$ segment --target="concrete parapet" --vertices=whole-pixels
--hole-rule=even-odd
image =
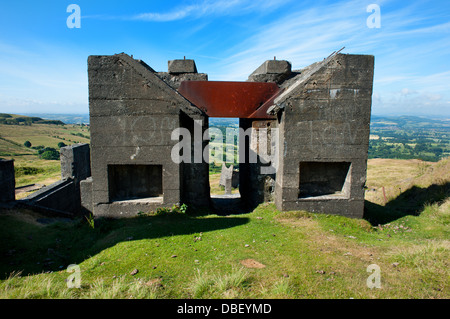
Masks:
[[[283,60],[267,60],[261,65],[249,76],[248,81],[255,82],[272,82],[281,83],[291,75],[291,63],[287,61]]]
[[[177,59],[175,60],[169,60],[168,63],[168,71],[170,74],[191,73],[197,73],[197,70],[196,65],[194,60],[188,59]]]

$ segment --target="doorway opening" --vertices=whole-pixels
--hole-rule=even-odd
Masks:
[[[240,211],[241,201],[241,197],[239,189],[239,118],[209,118],[209,136],[210,140],[208,145],[209,149],[209,174],[210,196],[214,210],[218,212],[224,213],[228,212],[233,213]]]
[[[239,118],[210,118],[209,121],[209,173],[210,195],[215,196],[232,195],[235,197],[240,196],[239,191]]]

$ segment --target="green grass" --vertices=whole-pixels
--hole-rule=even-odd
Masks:
[[[82,218],[67,222],[62,220],[49,224],[38,222],[45,217],[26,210],[4,210],[0,212],[0,298],[446,298],[450,297],[449,247],[450,241],[449,159],[434,163],[412,160],[392,160],[374,159],[368,161],[366,208],[364,219],[357,219],[299,211],[279,212],[273,204],[261,204],[253,212],[243,215],[220,216],[213,214],[194,215],[178,214],[143,215],[138,217],[118,220]],[[40,160],[22,145],[25,139],[8,135],[5,140],[0,139],[0,150],[28,154],[13,156],[17,170],[16,186],[42,182],[47,184],[60,178],[60,162]],[[372,264],[380,265],[382,289],[369,289],[366,285],[367,267]],[[79,264],[81,272],[81,288],[68,288],[66,281],[70,274],[66,270],[70,264]],[[211,174],[211,194],[224,192],[217,186],[220,174]],[[51,136],[66,136],[62,133],[46,132],[49,147],[62,140]],[[74,133],[87,134],[86,129],[78,131],[58,126],[70,138],[81,138]],[[264,265],[264,268],[247,268],[240,261],[252,259]],[[383,186],[388,199],[385,203],[382,193]]]
[[[39,183],[48,185],[60,179],[61,177],[61,166],[60,161],[38,159],[33,156],[24,157],[16,158],[14,162],[16,182],[16,187]]]
[[[367,221],[335,216],[302,212],[281,213],[271,204],[262,204],[251,213],[243,215],[219,216],[215,215],[193,216],[182,214],[165,214],[118,220],[98,219],[93,230],[85,219],[42,226],[33,221],[25,213],[0,216],[0,253],[3,257],[0,266],[0,298],[351,298],[448,298],[449,276],[449,212],[447,203],[427,206],[420,216],[407,216],[380,227],[374,227]],[[368,274],[365,268],[374,263],[381,267],[382,289],[369,289],[365,284]],[[67,288],[65,280],[70,276],[66,271],[68,264],[79,264],[81,271],[81,288]],[[246,268],[239,262],[250,257],[267,266],[263,268]],[[132,275],[134,268],[139,271]]]

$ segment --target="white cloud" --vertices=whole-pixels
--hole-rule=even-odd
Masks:
[[[403,88],[401,91],[401,95],[404,96],[412,95],[417,94],[417,91],[406,88]]]
[[[349,2],[298,10],[258,28],[253,36],[244,40],[228,50],[229,56],[216,66],[216,75],[226,80],[245,80],[250,73],[263,62],[274,57],[291,61],[294,69],[301,68],[326,57],[334,51],[338,50],[345,46],[347,52],[356,52],[361,45],[358,34],[371,31],[366,26],[365,21],[366,15],[365,6],[356,1]]]
[[[142,13],[135,15],[130,19],[137,20],[157,22],[166,22],[184,19],[188,17],[192,18],[196,18],[213,15],[234,15],[246,13],[258,10],[266,11],[275,9],[283,5],[291,0],[278,1],[276,0],[261,0],[257,1],[247,0],[223,0],[217,1],[205,0],[199,3],[181,6],[171,11],[163,13],[156,12]]]
[[[431,101],[438,101],[442,99],[442,95],[440,94],[427,94],[426,97]]]
[[[261,63],[274,57],[289,60],[295,69],[301,68],[326,57],[332,52],[345,46],[343,53],[370,54],[375,56],[374,97],[373,102],[375,112],[382,110],[386,111],[434,113],[449,113],[448,109],[450,75],[447,58],[450,54],[449,22],[443,23],[438,18],[440,11],[428,12],[425,17],[415,2],[386,13],[382,4],[382,29],[369,29],[366,25],[367,14],[365,5],[358,1],[346,1],[331,5],[319,5],[309,8],[295,10],[290,15],[281,17],[257,28],[254,35],[237,44],[224,53],[227,57],[213,66],[214,72],[210,74],[210,80],[245,80]]]

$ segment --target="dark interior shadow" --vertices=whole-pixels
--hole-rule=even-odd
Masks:
[[[230,195],[232,196],[211,196],[211,212],[215,214],[223,216],[232,215],[236,215],[245,214],[249,213],[253,211],[255,207],[249,205],[247,201],[243,200],[240,196],[236,196]]]
[[[167,236],[171,236],[191,234],[195,235],[211,231],[239,226],[247,223],[250,219],[243,217],[226,217],[204,218],[193,217],[185,214],[168,213],[157,216],[142,216],[133,218],[115,219],[100,218],[95,220],[94,228],[89,227],[85,219],[81,219],[69,221],[64,220],[48,226],[34,228],[29,232],[22,232],[12,229],[11,224],[15,225],[16,220],[9,221],[7,225],[0,225],[0,279],[5,279],[13,272],[21,271],[21,275],[35,274],[50,271],[58,271],[64,269],[70,264],[78,264],[104,250],[121,242],[134,240],[163,238]],[[17,228],[22,229],[22,224]]]
[[[363,218],[370,222],[374,226],[385,224],[393,221],[408,215],[418,216],[423,209],[424,205],[429,204],[438,203],[443,201],[450,196],[450,183],[447,182],[442,184],[433,184],[426,188],[422,188],[414,186],[402,193],[397,197],[389,202],[384,206],[373,203],[366,200],[365,203],[364,216]]]

